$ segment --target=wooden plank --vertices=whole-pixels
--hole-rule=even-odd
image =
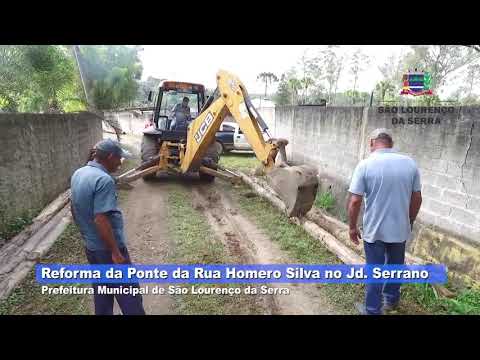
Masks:
[[[274,191],[264,187],[261,185],[253,178],[240,171],[239,170],[239,174],[243,181],[253,189],[256,193],[265,198],[269,201],[283,213],[286,214],[286,207],[282,200],[278,197]]]
[[[239,180],[237,177],[229,175],[223,173],[210,168],[204,166],[200,166],[199,171],[209,175],[221,178],[232,183],[238,182]]]
[[[71,218],[69,206],[65,206],[59,211],[34,234],[21,246],[16,247],[16,251],[7,258],[2,257],[0,269],[0,299],[6,298],[13,290],[25,277],[30,271],[38,259],[46,253],[63,232],[68,224],[71,222]]]
[[[3,257],[15,251],[18,247],[22,245],[41,228],[47,222],[57,213],[69,202],[71,193],[69,188],[57,197],[57,198],[48,205],[32,220],[32,224],[28,226],[18,234],[8,241],[0,250],[0,264],[2,261]]]
[[[339,240],[332,234],[330,228],[328,232],[316,223],[320,218],[322,224],[327,224],[336,233],[348,232],[348,226],[342,222],[325,214],[321,211],[317,211],[313,217],[307,214],[306,218],[300,219],[294,219],[296,224],[303,227],[309,234],[323,243],[327,249],[337,256],[341,261],[347,264],[365,264],[365,258],[356,253],[345,244]],[[239,171],[242,180],[252,188],[255,192],[269,201],[275,206],[281,210],[285,207],[282,202],[273,191],[268,189],[268,184],[262,182]],[[433,286],[437,291],[440,296],[452,298],[456,295],[441,284],[434,284]],[[405,264],[418,265],[425,264],[425,261],[407,252],[405,253]]]
[[[151,167],[136,173],[133,175],[127,176],[120,178],[119,177],[120,183],[125,183],[132,182],[143,176],[156,173],[156,172],[160,171],[160,167],[158,166],[154,166],[152,167]]]
[[[301,226],[311,235],[323,243],[327,249],[337,256],[343,263],[350,264],[364,264],[365,262],[363,258],[345,245],[328,232],[323,229],[313,222],[305,220]]]

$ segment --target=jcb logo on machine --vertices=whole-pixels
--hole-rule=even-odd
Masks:
[[[202,139],[208,128],[213,121],[214,117],[212,114],[213,113],[208,113],[205,118],[204,120],[195,134],[194,137],[197,143],[201,143],[200,142]]]

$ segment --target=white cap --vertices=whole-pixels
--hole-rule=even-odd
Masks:
[[[392,140],[393,140],[393,136],[392,131],[386,128],[378,128],[376,129],[370,133],[369,139],[372,140],[376,139],[382,134],[384,134],[388,136]]]

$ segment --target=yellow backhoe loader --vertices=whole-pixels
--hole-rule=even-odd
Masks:
[[[237,123],[261,164],[261,170],[272,187],[285,204],[288,216],[301,216],[310,210],[315,199],[318,187],[317,173],[315,169],[305,165],[291,167],[287,162],[285,147],[289,142],[284,139],[276,139],[271,137],[268,132],[268,126],[254,107],[243,84],[238,77],[226,71],[220,70],[217,74],[217,89],[206,101],[204,85],[181,82],[169,81],[162,82],[157,95],[152,126],[144,130],[142,145],[142,165],[117,177],[118,182],[130,182],[141,177],[148,181],[158,172],[188,173],[197,171],[201,179],[211,182],[217,177],[231,180],[235,178],[235,173],[218,165],[219,156],[221,152],[216,141],[216,134],[225,118],[230,115]],[[188,103],[194,108],[193,115],[189,112],[187,118],[177,119],[169,110],[173,103],[181,101],[186,97],[192,100]],[[268,134],[266,140],[263,135]]]

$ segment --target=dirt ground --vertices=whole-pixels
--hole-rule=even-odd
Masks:
[[[242,214],[229,192],[233,186],[217,178],[213,184],[205,184],[195,180],[189,181],[185,178],[178,181],[186,191],[191,192],[192,206],[204,214],[215,237],[221,240],[227,252],[245,264],[259,264],[290,263],[294,262],[259,228]],[[145,182],[141,179],[134,182],[134,189],[127,192],[120,205],[124,213],[125,227],[131,256],[134,263],[151,264],[165,263],[171,248],[172,241],[169,237],[166,210],[168,184],[177,180],[171,177],[162,176],[159,181]],[[289,287],[290,295],[263,295],[263,312],[269,314],[335,314],[335,308],[324,295],[320,293],[314,284],[268,284],[271,288]],[[167,295],[145,295],[144,300],[145,311],[149,314],[172,314],[173,299]],[[134,136],[126,136],[121,140],[133,150],[138,149],[139,139]],[[138,151],[134,155],[138,158]]]
[[[218,179],[215,184],[200,184],[193,187],[194,205],[202,209],[207,217],[211,227],[220,238],[229,251],[238,253],[243,260],[245,264],[261,264],[290,263],[294,262],[254,224],[244,216],[240,212],[229,193],[230,185]],[[316,288],[314,284],[270,284],[271,287],[287,287],[291,290],[289,295],[272,295],[272,301],[266,301],[271,307],[271,313],[288,315],[299,314],[331,314],[335,313],[333,306]]]
[[[192,193],[192,207],[204,213],[213,232],[222,242],[228,252],[238,258],[245,264],[267,264],[292,262],[285,253],[262,232],[259,228],[243,215],[234,203],[228,193],[229,185],[218,179],[215,184],[202,184],[197,181],[188,182],[183,180],[182,185]],[[159,264],[166,263],[172,242],[169,238],[166,211],[167,186],[171,179],[154,182],[145,182],[138,180],[132,184],[136,187],[128,192],[127,196],[122,202],[121,206],[124,213],[125,227],[131,256],[134,263],[149,264]],[[264,313],[275,314],[335,314],[334,306],[316,289],[314,284],[268,284],[272,287],[287,287],[291,290],[289,295],[277,295],[265,296],[263,303]],[[144,295],[144,307],[148,314],[172,314],[172,308],[173,300],[167,295]],[[118,307],[115,312],[119,312]]]
[[[165,263],[168,256],[168,252],[170,248],[166,220],[166,203],[165,193],[161,183],[147,183],[140,180],[135,183],[134,192],[130,191],[127,197],[122,203],[122,210],[124,214],[125,230],[130,254],[134,263],[143,264],[160,264]],[[144,307],[147,314],[171,314],[172,300],[166,295],[155,295],[149,294],[143,296],[144,302]],[[144,287],[147,284],[140,284]],[[152,285],[161,285],[159,284],[149,284]]]
[[[134,190],[119,190],[119,204],[124,213],[125,229],[132,262],[143,264],[188,263],[264,264],[287,263],[337,263],[338,259],[297,226],[290,222],[267,202],[259,198],[245,185],[235,186],[218,179],[212,184],[201,183],[197,177],[162,177],[158,181],[146,182],[139,180],[133,183]],[[266,285],[275,290],[286,288],[291,292],[287,295],[251,295],[243,294],[235,296],[213,295],[144,295],[144,303],[147,314],[346,314],[354,314],[353,302],[362,300],[364,296],[362,287],[350,284],[324,286],[324,284],[277,284],[267,283],[252,286]],[[0,301],[0,314],[93,314],[93,299],[91,295],[46,296],[41,294],[33,269],[25,281],[6,299]],[[397,314],[478,314],[478,293],[467,291],[448,301],[438,297],[432,289],[424,286],[404,286],[402,309]],[[66,263],[86,263],[80,232],[72,224],[41,262]],[[253,169],[257,165],[254,157],[235,154],[228,154],[221,158],[224,166],[234,169],[240,168]],[[123,163],[123,172],[139,164],[140,137],[128,135],[121,138],[124,144],[137,157]],[[212,287],[246,287],[240,283]],[[120,309],[115,305],[114,314],[121,314]],[[206,288],[214,284],[204,284]]]

